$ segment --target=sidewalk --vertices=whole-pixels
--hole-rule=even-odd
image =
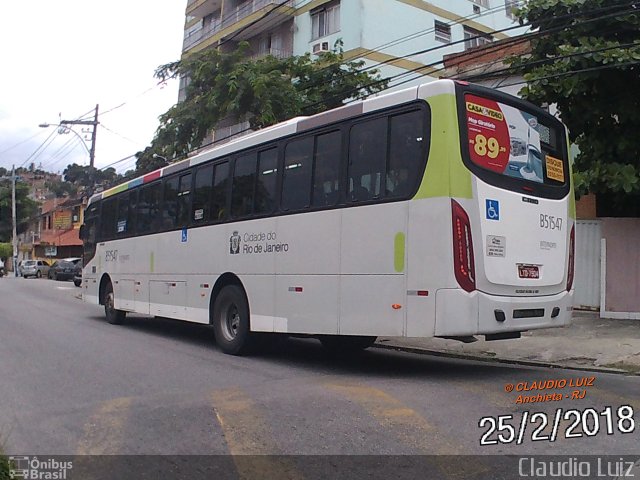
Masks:
[[[521,339],[485,341],[483,336],[477,336],[478,342],[467,344],[452,340],[434,338],[424,339],[409,339],[380,337],[376,343],[377,347],[407,350],[438,355],[525,364],[553,366],[594,370],[623,372],[640,375],[640,320],[628,320],[600,319],[598,314],[593,312],[575,311],[573,315],[572,324],[565,328],[556,328],[523,332]]]

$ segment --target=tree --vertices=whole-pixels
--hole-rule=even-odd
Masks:
[[[605,194],[619,204],[640,192],[640,95],[640,11],[627,0],[529,0],[518,13],[520,20],[531,24],[540,33],[531,38],[531,56],[511,59],[513,66],[521,69],[528,84],[520,92],[523,97],[535,103],[557,104],[563,122],[568,126],[572,140],[580,149],[574,165],[576,186],[579,193],[593,192]]]
[[[66,196],[72,196],[76,195],[78,191],[78,187],[74,184],[66,181],[61,181],[58,180],[54,181],[46,181],[46,188],[54,194],[58,198]]]
[[[12,257],[13,253],[12,243],[0,243],[0,259],[4,259]]]
[[[63,172],[65,182],[69,182],[75,186],[75,190],[82,189],[86,191],[93,191],[94,186],[101,185],[106,188],[118,182],[120,178],[113,167],[102,170],[89,166],[82,166],[74,163],[67,166]],[[67,187],[62,187],[62,192],[70,189]]]
[[[160,146],[156,146],[158,143],[155,139],[151,146],[147,147],[142,151],[135,153],[136,161],[136,168],[135,172],[138,176],[152,171],[167,165],[164,155],[157,153],[159,151],[166,154],[166,149],[162,149]]]
[[[22,233],[27,226],[30,219],[37,214],[38,208],[38,204],[28,197],[29,191],[29,186],[20,182],[16,182],[16,216],[18,224],[17,229],[18,233]],[[12,206],[11,201],[12,197],[11,190],[11,182],[5,181],[0,183],[0,242],[6,242],[11,239],[12,231]]]
[[[208,132],[223,119],[231,118],[248,120],[252,129],[262,128],[299,115],[310,115],[343,105],[347,100],[363,98],[386,88],[387,81],[380,78],[377,70],[363,71],[364,61],[345,61],[340,41],[336,43],[334,51],[320,54],[316,60],[312,60],[310,54],[279,59],[269,55],[258,60],[251,60],[247,55],[249,45],[244,42],[232,53],[225,53],[217,49],[209,49],[158,68],[156,75],[160,80],[176,77],[184,77],[190,79],[186,88],[186,98],[163,114],[152,146],[166,158],[173,159],[201,145]]]

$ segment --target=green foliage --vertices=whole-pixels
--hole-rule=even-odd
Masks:
[[[135,175],[141,175],[147,173],[167,165],[167,162],[164,160],[165,156],[158,152],[166,153],[166,151],[157,145],[158,142],[154,140],[152,146],[146,147],[144,151],[136,153],[136,166]]]
[[[581,149],[575,161],[576,185],[579,192],[616,193],[615,198],[624,198],[624,194],[640,193],[640,88],[640,11],[631,7],[628,1],[614,0],[530,0],[519,12],[520,19],[529,22],[542,33],[531,40],[532,56],[510,59],[512,65],[519,67],[528,83],[521,91],[522,96],[535,103],[557,104],[563,122],[568,126],[572,140]]]
[[[45,185],[58,199],[67,195],[70,196],[75,196],[78,191],[78,186],[72,183],[64,181],[47,181]]]
[[[28,197],[29,193],[29,186],[20,182],[16,182],[16,216],[18,224],[16,229],[20,234],[27,226],[29,219],[37,214],[38,204]],[[12,234],[12,215],[11,192],[11,182],[5,181],[0,184],[0,242],[8,242]]]
[[[4,259],[12,257],[13,253],[12,245],[9,243],[0,243],[0,259]]]
[[[378,70],[362,71],[364,61],[345,61],[340,41],[336,45],[333,52],[322,53],[316,60],[312,60],[310,54],[279,59],[270,55],[254,61],[248,57],[248,44],[244,41],[232,53],[225,53],[217,49],[209,49],[158,68],[156,75],[161,80],[176,77],[185,77],[190,80],[186,88],[186,98],[163,114],[151,148],[168,159],[183,155],[200,145],[214,126],[224,119],[247,119],[252,129],[262,128],[301,115],[310,115],[343,105],[348,100],[362,98],[386,88],[387,82],[380,79]]]
[[[5,455],[0,452],[0,480],[9,480],[11,479],[10,472],[10,467],[9,460]]]
[[[63,173],[65,182],[73,185],[76,192],[82,190],[91,193],[95,185],[102,185],[106,188],[119,182],[120,178],[113,167],[102,170],[89,166],[82,166],[74,163],[67,166]],[[73,187],[65,186],[61,189],[73,191]]]

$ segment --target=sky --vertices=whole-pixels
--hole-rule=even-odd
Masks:
[[[0,133],[0,167],[27,166],[31,163],[48,171],[61,172],[71,163],[89,166],[90,135],[84,133],[81,124],[72,127],[76,133],[59,134],[56,127],[40,128],[41,123],[57,124],[61,120],[76,120],[84,115],[91,120],[95,106],[99,104],[99,123],[96,140],[95,167],[102,168],[142,150],[149,145],[158,126],[158,117],[177,102],[178,82],[173,80],[162,86],[154,76],[156,67],[180,59],[187,0],[31,0],[27,2],[7,0],[0,2]],[[112,165],[120,172],[135,166],[135,157]],[[78,136],[89,138],[84,149]]]

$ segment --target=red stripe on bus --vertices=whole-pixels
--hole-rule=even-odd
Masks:
[[[160,173],[161,173],[158,169],[158,171],[153,172],[144,176],[143,179],[143,183],[147,183],[157,179],[160,178]]]

